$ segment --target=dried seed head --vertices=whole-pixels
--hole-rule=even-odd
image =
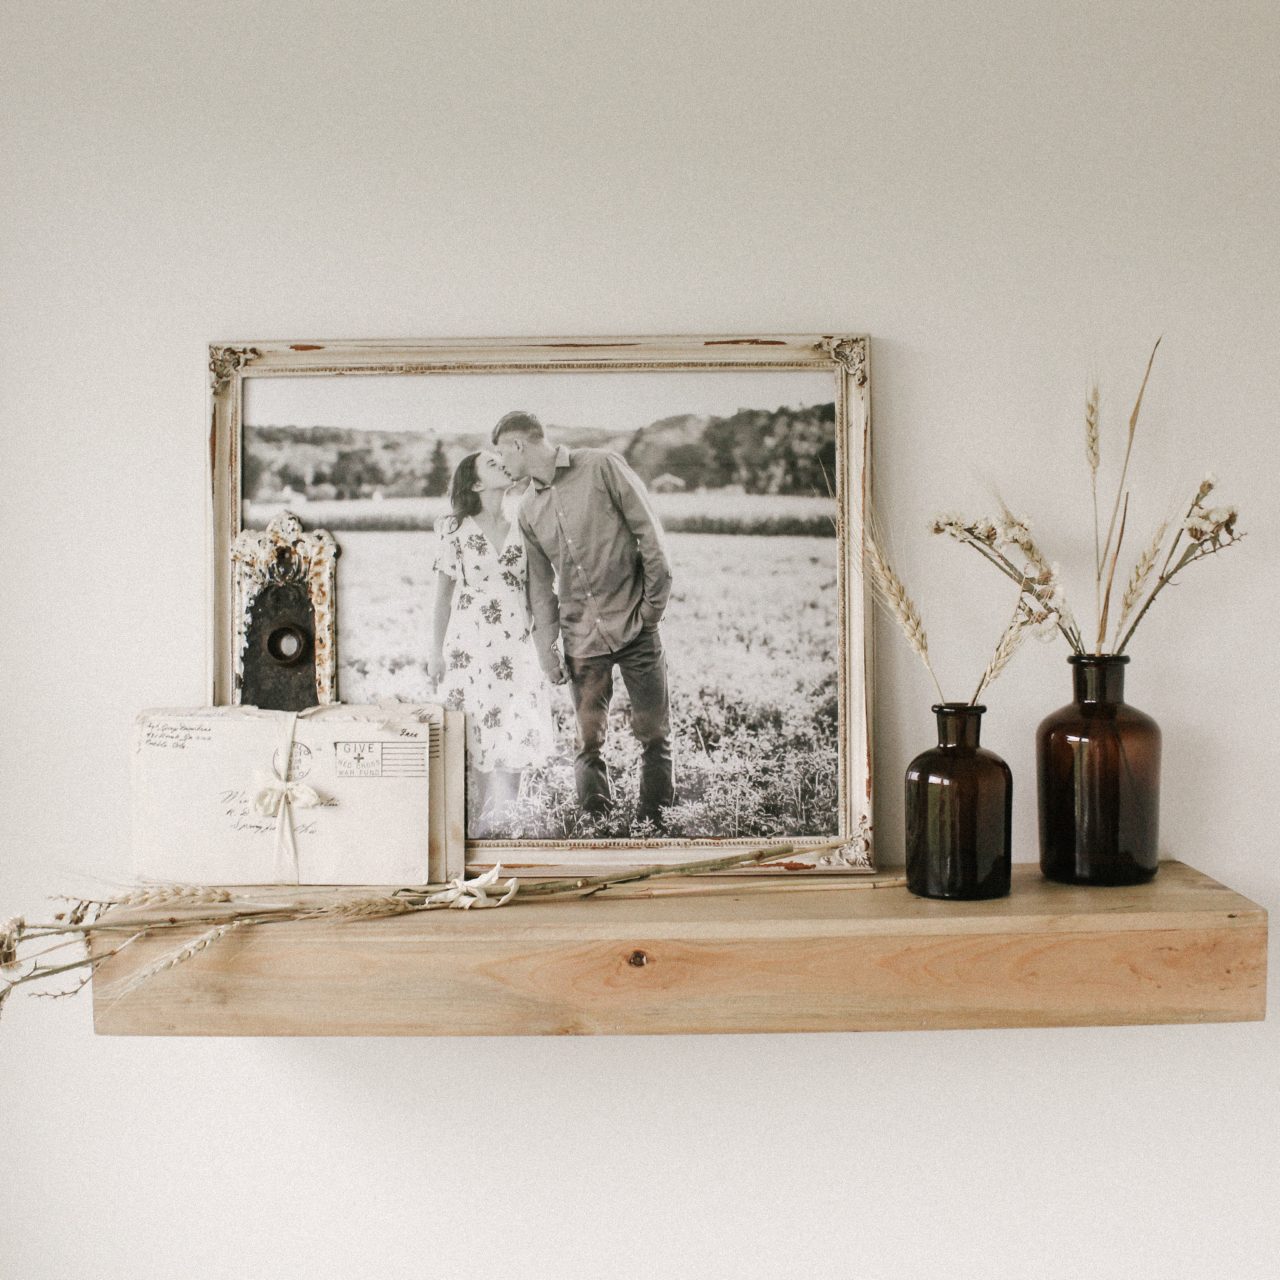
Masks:
[[[1006,629],[999,641],[995,651],[982,676],[978,686],[980,690],[990,685],[1004,670],[1021,645],[1028,627],[1032,624],[1033,615],[1016,617]]]
[[[381,895],[349,899],[316,909],[312,914],[317,917],[341,920],[372,919],[408,913],[415,909],[411,903],[402,898]]]
[[[1086,454],[1091,473],[1096,476],[1100,463],[1099,400],[1099,389],[1096,383],[1090,390],[1086,398],[1085,419]]]
[[[1162,522],[1156,531],[1154,537],[1135,563],[1123,596],[1118,629],[1123,630],[1124,624],[1136,608],[1147,588],[1162,546],[1167,529],[1167,522]]]
[[[113,906],[122,907],[204,905],[229,902],[233,899],[229,890],[220,887],[176,884],[150,886],[138,889],[114,901]]]

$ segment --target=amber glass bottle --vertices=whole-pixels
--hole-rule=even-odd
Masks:
[[[905,786],[906,862],[908,889],[920,897],[955,899],[984,899],[1005,896],[1010,890],[1012,778],[1005,761],[979,745],[981,719],[986,707],[947,703],[933,706],[937,717],[938,745],[913,759],[907,770]]]
[[[1077,884],[1122,885],[1150,880],[1158,869],[1158,823],[1161,735],[1152,717],[1124,703],[1124,676],[1128,655],[1072,655],[1075,701],[1046,717],[1037,730],[1037,759],[1042,874],[1053,880]]]

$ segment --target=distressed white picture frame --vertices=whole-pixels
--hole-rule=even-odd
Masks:
[[[210,694],[216,704],[233,702],[235,671],[231,548],[242,527],[241,467],[245,385],[254,378],[342,378],[506,373],[646,371],[809,371],[829,376],[835,409],[839,619],[839,770],[838,829],[829,837],[804,836],[767,841],[738,838],[535,841],[467,841],[468,866],[479,869],[499,861],[525,875],[592,873],[713,856],[714,851],[787,843],[793,848],[783,863],[763,873],[872,872],[871,747],[868,599],[861,570],[864,514],[869,498],[870,420],[869,339],[864,335],[795,335],[528,339],[522,338],[336,341],[245,341],[210,346],[211,641]],[[342,562],[339,558],[337,596],[342,599]]]

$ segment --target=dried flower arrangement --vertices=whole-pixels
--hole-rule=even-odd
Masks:
[[[999,519],[940,516],[932,523],[932,532],[949,536],[971,547],[1018,585],[1029,606],[1053,612],[1056,626],[1076,654],[1108,652],[1106,645],[1121,549],[1128,526],[1131,492],[1128,486],[1129,469],[1143,400],[1160,341],[1152,349],[1128,424],[1123,461],[1105,538],[1101,534],[1098,503],[1098,480],[1101,463],[1101,437],[1098,386],[1091,387],[1085,403],[1085,457],[1089,468],[1094,521],[1094,587],[1097,624],[1092,647],[1087,646],[1080,628],[1068,608],[1060,586],[1058,566],[1050,564],[1031,535],[1029,521],[1015,517],[1002,502]],[[1201,481],[1180,521],[1162,520],[1132,565],[1121,599],[1109,652],[1123,655],[1136,629],[1159,594],[1185,569],[1243,538],[1236,528],[1238,514],[1235,506],[1209,507],[1204,504],[1217,485],[1211,473]]]
[[[229,934],[245,928],[302,922],[376,920],[435,910],[502,907],[508,904],[590,898],[615,888],[644,881],[704,875],[783,860],[797,851],[793,845],[780,845],[684,863],[643,867],[612,875],[518,882],[513,878],[500,885],[502,870],[497,866],[471,880],[462,876],[447,884],[410,887],[381,892],[309,890],[304,898],[266,902],[252,891],[238,892],[221,887],[174,884],[147,886],[111,899],[68,898],[69,908],[47,922],[31,922],[16,916],[0,923],[0,1011],[15,989],[77,972],[80,980],[68,990],[31,992],[51,999],[74,995],[90,982],[97,966],[145,936],[203,930],[134,975],[114,997],[119,1000],[161,973],[185,963]],[[875,889],[903,884],[902,877],[841,879],[841,887]],[[699,892],[747,892],[742,883],[715,880],[700,886]],[[828,853],[846,846],[847,839],[805,847],[807,853]],[[70,961],[50,963],[45,957],[64,948],[77,948],[79,953]],[[791,888],[786,882],[757,881],[749,891]],[[95,937],[111,944],[95,954]]]
[[[873,519],[864,536],[864,568],[874,598],[898,626],[911,649],[919,657],[929,673],[942,704],[948,704],[932,663],[926,634],[919,611],[883,549],[883,540]],[[1059,613],[1048,602],[1057,595],[1046,590],[1042,601],[1036,594],[1037,588],[1029,581],[1019,592],[1013,612],[967,704],[976,705],[981,694],[1004,670],[1028,633],[1043,633],[1044,629],[1058,623]]]

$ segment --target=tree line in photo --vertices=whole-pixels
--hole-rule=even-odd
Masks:
[[[572,446],[605,447],[621,454],[654,494],[728,490],[750,495],[821,496],[834,494],[836,470],[835,411],[833,402],[813,406],[743,409],[727,417],[690,414],[663,419],[630,433],[588,428],[553,428],[556,439]],[[453,469],[463,455],[483,446],[481,438],[467,434],[365,430],[320,426],[248,426],[242,474],[244,498],[261,503],[292,494],[319,501],[371,498],[436,498],[445,495]]]

